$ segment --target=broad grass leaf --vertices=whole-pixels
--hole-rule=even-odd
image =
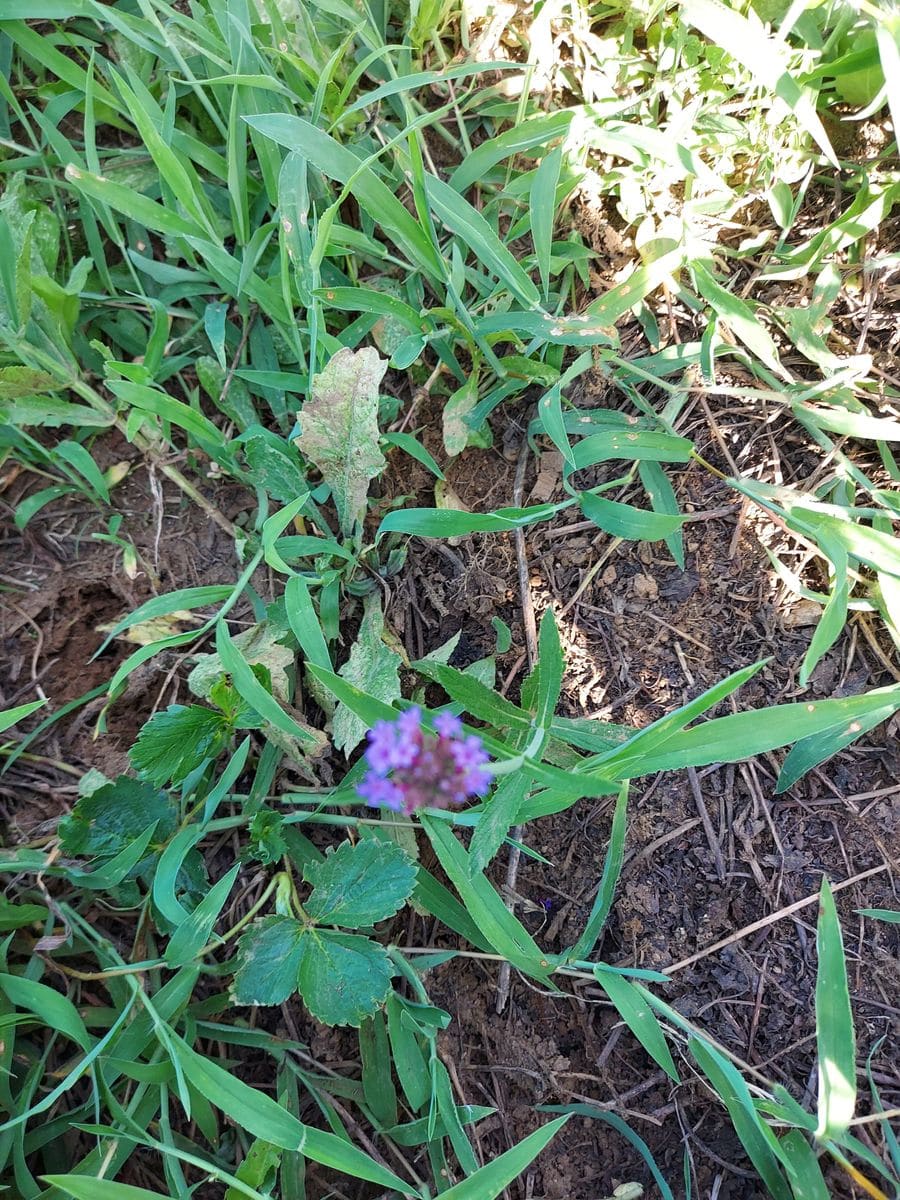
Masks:
[[[379,526],[377,537],[381,539],[388,531],[441,539],[479,532],[504,532],[529,525],[547,519],[556,513],[570,507],[572,501],[564,501],[557,504],[545,504],[522,508],[501,509],[485,514],[465,512],[451,509],[410,508],[396,511],[387,515]]]
[[[681,515],[675,492],[666,474],[660,466],[658,461],[641,461],[638,468],[639,477],[646,491],[653,510],[658,513],[676,516]],[[684,571],[685,559],[683,531],[679,529],[666,537],[664,541],[677,565]]]
[[[532,118],[518,123],[513,127],[475,147],[454,170],[450,177],[450,186],[461,194],[485,178],[492,167],[505,159],[532,149],[544,147],[557,138],[562,137],[567,133],[576,110],[568,109]]]
[[[737,713],[710,720],[690,729],[683,729],[651,745],[641,743],[642,735],[655,728],[651,726],[604,760],[604,772],[608,763],[617,778],[693,765],[698,766],[718,762],[735,761],[772,750],[806,737],[850,727],[851,723],[864,720],[875,711],[889,708],[893,712],[900,708],[900,687],[896,685],[860,696],[806,703],[779,705],[766,709]]]
[[[291,917],[275,915],[266,917],[253,923],[240,938],[231,996],[235,1003],[241,1005],[279,1005],[287,1001],[298,989],[298,977],[302,956],[301,943],[304,926]]]
[[[463,705],[466,711],[478,719],[488,722],[497,729],[509,728],[524,733],[528,732],[532,724],[532,717],[522,709],[494,691],[472,675],[444,664],[425,659],[414,663],[415,669],[440,685],[451,699]]]
[[[563,148],[561,143],[543,158],[535,173],[529,195],[529,212],[533,245],[540,275],[545,303],[549,294],[553,227],[556,205],[556,194],[562,164]]]
[[[0,988],[10,1002],[17,1007],[32,1012],[52,1031],[56,1030],[75,1042],[85,1053],[91,1049],[93,1042],[75,1005],[64,995],[53,988],[25,977],[5,973],[0,975]]]
[[[596,898],[582,934],[566,956],[568,961],[584,961],[590,958],[600,938],[612,907],[616,888],[624,861],[624,849],[627,830],[627,810],[629,786],[626,781],[620,789],[615,806],[608,845]]]
[[[535,720],[538,726],[546,730],[550,728],[553,720],[561,689],[565,667],[565,663],[553,609],[548,608],[542,616],[539,634]]]
[[[29,926],[38,922],[44,922],[48,915],[48,909],[41,905],[31,904],[13,904],[4,896],[0,896],[0,933],[4,933]]]
[[[659,1190],[661,1200],[674,1200],[674,1195],[660,1171],[646,1142],[637,1134],[616,1114],[587,1103],[578,1103],[567,1105],[556,1105],[540,1106],[538,1112],[563,1112],[573,1115],[598,1119],[611,1126],[638,1152],[646,1164]]]
[[[384,623],[380,594],[373,593],[364,600],[364,616],[348,660],[339,673],[340,677],[367,694],[388,705],[400,698],[399,669],[402,661],[400,655],[384,642]],[[348,754],[362,741],[369,726],[352,708],[340,701],[333,717],[333,740],[336,748]]]
[[[378,389],[388,365],[374,349],[366,348],[355,352],[348,349],[338,351],[314,380],[311,397],[305,404],[299,416],[301,432],[295,443],[304,455],[317,466],[332,492],[343,532],[350,535],[364,519],[369,482],[385,468],[385,460],[378,447]]]
[[[420,819],[442,866],[459,894],[467,911],[485,939],[515,966],[530,976],[548,983],[549,962],[525,929],[506,907],[498,894],[483,875],[472,872],[468,855],[452,831],[444,821],[423,814]]]
[[[516,1145],[441,1194],[444,1200],[496,1200],[510,1183],[525,1170],[546,1147],[569,1118],[564,1116],[550,1122],[526,1137]]]
[[[527,770],[522,769],[501,778],[492,795],[485,800],[483,810],[472,837],[469,849],[470,860],[469,869],[472,874],[479,874],[485,870],[503,843],[511,827],[517,823],[518,814],[529,789],[533,784],[533,780]]]
[[[537,407],[537,419],[542,429],[562,454],[568,464],[574,467],[575,461],[562,409],[562,389],[593,366],[593,355],[588,351],[579,356],[549,390],[539,401]]]
[[[847,619],[850,592],[849,561],[846,549],[837,539],[831,537],[827,530],[822,530],[818,538],[819,548],[828,558],[832,566],[834,579],[833,588],[821,617],[816,627],[808,649],[802,662],[798,676],[799,685],[805,688],[815,667],[840,636]]]
[[[585,492],[580,494],[579,501],[583,513],[601,529],[610,534],[623,540],[646,541],[663,540],[679,530],[684,522],[684,516],[664,514],[638,509],[630,505],[610,500]]]
[[[769,332],[761,323],[751,306],[720,284],[704,264],[698,261],[692,261],[691,268],[699,293],[710,305],[715,313],[748,348],[767,366],[782,379],[789,378],[779,360],[777,347]]]
[[[150,230],[173,237],[191,235],[202,237],[205,231],[192,220],[176,213],[132,188],[69,164],[65,169],[65,178],[75,189],[100,205],[106,205]]]
[[[92,661],[106,649],[110,642],[134,626],[184,610],[191,610],[226,601],[234,591],[233,585],[208,585],[177,590],[148,600],[123,619],[116,623],[99,648],[92,657]]]
[[[598,964],[594,968],[594,976],[622,1019],[650,1056],[674,1082],[679,1083],[679,1077],[659,1021],[639,990],[613,968]]]
[[[383,445],[399,448],[425,466],[437,479],[441,480],[445,478],[443,472],[434,458],[426,448],[412,435],[400,432],[390,432],[383,435],[381,439]]]
[[[816,940],[818,961],[815,997],[819,1087],[817,1137],[830,1140],[839,1138],[846,1131],[853,1116],[856,1102],[856,1043],[841,930],[833,897],[827,878],[823,877]]]
[[[31,702],[0,712],[0,733],[4,732],[19,721],[24,719],[42,707],[47,702],[44,700],[40,700]]]
[[[780,1155],[792,1188],[794,1200],[829,1200],[832,1194],[826,1184],[816,1155],[807,1139],[799,1129],[793,1129],[779,1139]]]
[[[354,153],[308,121],[295,116],[274,113],[249,116],[243,118],[251,127],[281,145],[300,154],[325,175],[349,187],[361,206],[373,221],[392,237],[400,250],[414,263],[435,279],[443,279],[444,268],[430,239],[420,225],[371,167],[365,166]]]
[[[347,1025],[358,1028],[363,1020],[382,1007],[389,993],[393,967],[384,948],[369,938],[355,934],[346,934],[314,927],[306,927],[302,938],[298,981],[300,993],[308,1009],[320,1021],[328,1026]]]
[[[526,307],[539,306],[540,297],[537,289],[529,276],[496,234],[486,219],[449,184],[432,175],[425,175],[425,191],[433,210],[442,223],[462,239],[465,246],[474,253],[482,266],[493,272]]]
[[[608,461],[620,459],[642,461],[684,463],[689,461],[694,446],[690,440],[661,432],[637,429],[623,430],[615,429],[592,434],[575,444],[571,459],[573,467],[577,470]]]
[[[234,687],[251,708],[278,730],[299,742],[300,746],[312,751],[318,751],[321,746],[321,740],[314,730],[300,724],[285,711],[271,693],[260,683],[248,662],[229,634],[224,621],[220,620],[216,625],[216,648],[223,670],[231,676]]]
[[[875,25],[877,46],[886,83],[888,102],[895,138],[900,127],[900,15],[895,11],[885,10],[877,17]]]
[[[174,932],[163,956],[170,967],[184,966],[200,953],[212,935],[214,926],[226,903],[239,873],[241,864],[237,863],[226,875],[219,879],[188,917]]]
[[[53,1187],[58,1188],[77,1200],[170,1200],[170,1196],[143,1188],[93,1176],[70,1174],[42,1176],[42,1181]],[[68,16],[71,9],[67,12],[58,14]],[[73,0],[68,0],[69,5]]]
[[[753,1165],[764,1182],[774,1200],[792,1200],[791,1190],[783,1174],[779,1160],[779,1145],[772,1131],[757,1112],[747,1085],[737,1069],[712,1046],[698,1038],[691,1037],[688,1044],[692,1055],[728,1110],[733,1126]]]
[[[900,911],[894,910],[875,908],[866,908],[857,910],[862,915],[871,918],[894,924],[900,924]]]
[[[269,1096],[249,1086],[228,1071],[197,1053],[180,1037],[171,1034],[171,1043],[178,1062],[190,1084],[215,1107],[227,1115],[239,1128],[280,1148],[299,1151],[315,1161],[357,1178],[367,1180],[383,1188],[396,1189],[403,1195],[416,1194],[414,1188],[340,1137],[305,1125]]]
[[[371,926],[394,915],[404,904],[412,892],[416,882],[416,865],[397,844],[366,838],[355,844],[345,841],[338,848],[328,852],[322,862],[309,862],[304,871],[304,879],[313,886],[313,892],[304,906],[307,915],[317,923],[342,926],[351,930]]]
[[[830,758],[868,732],[890,718],[896,710],[896,704],[892,702],[882,707],[873,709],[866,716],[857,718],[849,723],[842,721],[837,726],[798,741],[787,754],[780,770],[775,789],[776,794],[784,792],[790,788],[811,769]]]

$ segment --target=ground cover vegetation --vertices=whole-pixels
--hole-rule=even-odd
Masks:
[[[30,668],[3,681],[3,799],[14,811],[31,789],[53,801],[46,823],[9,818],[0,906],[0,1178],[20,1200],[368,1196],[736,1196],[792,1199],[898,1195],[897,1085],[887,1027],[860,1023],[851,997],[887,978],[897,914],[887,892],[889,861],[853,873],[837,825],[792,905],[767,894],[759,861],[731,878],[702,791],[722,763],[757,785],[752,813],[787,862],[770,807],[815,779],[876,802],[900,703],[900,592],[897,333],[900,9],[863,0],[546,0],[543,5],[266,0],[3,0],[0,6],[0,451],[7,649],[27,643]],[[690,780],[698,807],[688,827],[707,839],[723,893],[755,878],[770,907],[724,946],[794,914],[807,1060],[752,1054],[765,978],[757,987],[750,1048],[672,990],[678,950],[630,958],[619,887],[642,811],[663,771]],[[712,676],[678,652],[684,680],[655,706],[577,704],[571,680],[586,654],[578,621],[602,584],[619,621],[627,582],[644,629],[666,623],[651,565],[660,553],[679,581],[703,573],[701,529],[726,516],[726,534],[766,547],[750,573],[788,615],[757,654],[725,639],[713,645]],[[461,1087],[452,980],[508,1005],[511,986],[555,1013],[606,1014],[616,1056],[661,1092],[674,1142],[660,1142],[662,1119],[542,1080],[523,1120]],[[76,593],[90,609],[86,646],[60,635],[66,571],[32,585],[21,556],[59,549],[58,523],[99,572]],[[579,1176],[554,1158],[602,1129],[616,1153]],[[552,917],[576,846],[594,846],[580,901]],[[711,1169],[693,1135],[709,1119],[729,1130]],[[523,875],[546,868],[559,892],[523,900]],[[615,631],[590,670],[621,680]],[[677,1099],[692,1089],[707,1116],[693,1120]],[[113,770],[101,747],[131,729]],[[67,757],[62,731],[81,725],[81,750]],[[172,526],[188,544],[180,560],[165,555]],[[30,601],[53,594],[53,631]],[[588,538],[581,560],[563,557],[571,536]]]

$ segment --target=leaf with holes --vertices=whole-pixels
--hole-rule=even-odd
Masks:
[[[364,601],[364,614],[357,638],[347,662],[339,673],[341,677],[369,695],[389,705],[400,696],[399,669],[401,657],[383,640],[384,620],[379,595],[373,593]],[[337,705],[333,723],[333,738],[335,746],[349,754],[364,738],[368,725],[343,703]]]
[[[349,535],[364,518],[369,482],[384,469],[385,460],[378,446],[378,389],[388,365],[374,349],[366,348],[355,352],[345,348],[337,352],[313,382],[312,394],[299,415],[301,432],[295,443],[305,457],[315,464],[332,492],[343,532]]]

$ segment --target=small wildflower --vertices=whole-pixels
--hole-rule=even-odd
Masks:
[[[491,775],[487,768],[489,757],[480,738],[473,735],[463,736],[462,722],[453,713],[443,712],[434,717],[433,731],[423,728],[421,709],[413,707],[400,714],[394,722],[379,721],[369,733],[365,759],[369,770],[357,789],[358,794],[370,807],[383,807],[408,814],[425,807],[444,808],[461,804],[471,797],[484,794],[490,785]]]

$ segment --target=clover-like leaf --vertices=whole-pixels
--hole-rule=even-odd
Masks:
[[[298,980],[300,993],[309,1011],[324,1024],[359,1027],[364,1019],[378,1010],[385,1002],[390,990],[392,967],[386,951],[371,939],[355,934],[346,934],[315,928],[306,928],[303,933],[300,944],[301,952]]]
[[[402,907],[414,888],[417,868],[408,855],[396,844],[373,839],[366,839],[355,844],[345,841],[320,862],[309,862],[304,869],[304,879],[313,885],[313,891],[305,906],[306,914],[318,923],[336,925],[354,929],[370,926],[395,914]]]
[[[101,787],[78,800],[71,813],[60,821],[58,830],[63,851],[68,854],[90,856],[114,856],[127,847],[156,820],[155,841],[163,841],[174,831],[177,821],[177,808],[168,796],[147,782],[121,776],[116,780]]]
[[[170,782],[177,785],[205,761],[216,757],[227,744],[231,726],[228,720],[221,712],[199,706],[172,705],[163,712],[155,715],[141,729],[137,741],[128,754],[132,764],[144,777],[157,786],[163,786]]]
[[[315,464],[332,493],[343,533],[350,534],[365,515],[369,482],[383,470],[386,461],[379,448],[378,409],[378,388],[388,364],[372,347],[355,351],[345,348],[336,353],[313,382],[312,394],[299,415],[301,432],[295,443],[306,458]]]
[[[348,660],[339,672],[340,676],[369,695],[390,705],[400,696],[399,668],[402,658],[383,641],[384,623],[380,595],[373,593],[365,599],[363,620]],[[333,719],[332,734],[335,747],[349,754],[363,738],[368,727],[347,705],[339,703]]]
[[[269,916],[254,923],[239,940],[237,962],[231,996],[236,1004],[255,1005],[276,1005],[284,1003],[297,989],[304,933],[304,927],[298,920],[284,916]]]

